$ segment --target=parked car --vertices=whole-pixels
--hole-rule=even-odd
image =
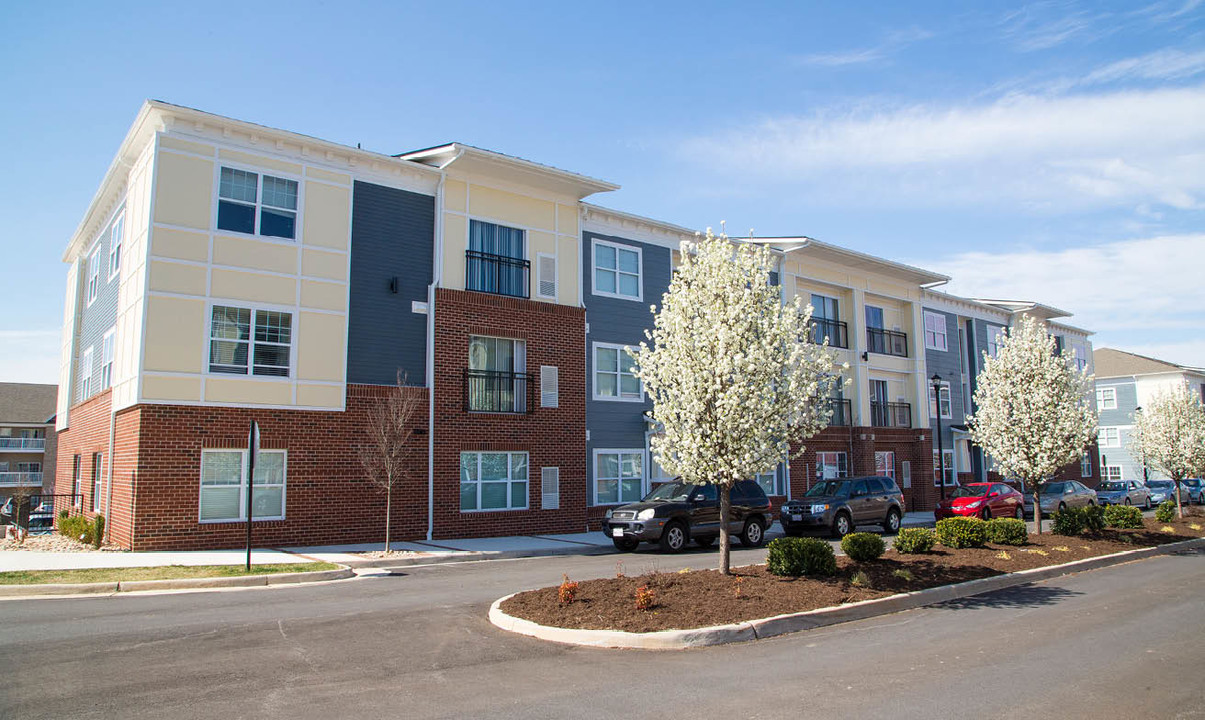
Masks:
[[[1147,482],[1147,486],[1151,494],[1151,502],[1157,505],[1168,500],[1175,501],[1175,486],[1173,482],[1169,480],[1151,480]]]
[[[1012,487],[1002,483],[969,483],[953,490],[946,500],[939,502],[934,512],[936,520],[957,516],[976,516],[986,520],[995,517],[1024,519],[1024,503],[1022,494]]]
[[[1205,505],[1205,482],[1200,478],[1190,478],[1182,481],[1181,483],[1184,502]]]
[[[1096,489],[1097,497],[1101,505],[1126,505],[1141,506],[1148,510],[1152,508],[1151,492],[1142,482],[1132,480],[1124,481],[1106,481],[1099,484]]]
[[[802,498],[788,501],[780,507],[780,522],[786,535],[796,536],[808,531],[824,530],[840,538],[853,531],[857,525],[880,524],[887,533],[894,533],[899,530],[903,515],[904,502],[901,490],[891,478],[879,476],[863,477],[824,480],[814,485]]]
[[[1048,515],[1056,511],[1072,507],[1084,507],[1098,504],[1098,499],[1095,491],[1076,481],[1058,481],[1045,483],[1041,488],[1041,508],[1043,515]],[[1026,515],[1033,515],[1033,495],[1028,493],[1024,495],[1024,509]]]
[[[21,524],[32,534],[45,534],[53,531],[54,514],[52,504],[43,501],[34,508],[30,498],[25,501],[25,509],[20,511],[15,507],[14,498],[10,497],[0,509],[0,525]]]
[[[610,538],[617,549],[627,552],[635,550],[641,542],[657,542],[665,552],[680,552],[691,539],[701,547],[708,547],[718,538],[720,530],[720,506],[717,485],[696,485],[672,481],[655,489],[641,501],[608,510],[602,525],[603,532]],[[753,481],[742,481],[734,485],[731,491],[730,533],[738,534],[743,546],[754,547],[763,544],[766,529],[772,521],[771,504],[761,487]]]

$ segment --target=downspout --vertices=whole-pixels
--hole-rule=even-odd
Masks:
[[[110,414],[108,449],[108,459],[106,485],[105,516],[105,542],[111,541],[112,519],[111,507],[113,492],[113,476],[115,429],[115,414],[111,405]],[[113,392],[110,388],[110,402],[112,404]]]

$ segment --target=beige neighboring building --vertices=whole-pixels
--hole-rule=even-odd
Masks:
[[[54,487],[56,446],[56,436],[54,431],[55,411],[58,387],[52,384],[0,383],[0,501],[6,501],[17,487],[35,487],[40,492],[52,492]]]

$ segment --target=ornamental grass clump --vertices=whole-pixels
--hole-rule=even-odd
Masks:
[[[941,520],[936,523],[936,539],[941,545],[954,549],[982,547],[987,540],[986,522],[978,518],[968,517],[953,517]]]
[[[1025,521],[1013,518],[998,518],[987,521],[985,530],[988,541],[992,543],[1017,546],[1025,545],[1028,540],[1028,530]]]
[[[879,558],[885,550],[885,543],[878,534],[863,532],[856,532],[845,536],[841,541],[841,549],[852,560],[862,562],[873,560]]]
[[[803,575],[822,576],[830,576],[836,573],[836,563],[834,551],[829,543],[816,538],[783,537],[771,541],[768,546],[767,568],[770,573],[777,576],[798,577]]]
[[[934,533],[927,528],[906,528],[899,531],[894,544],[895,550],[902,554],[921,554],[930,552],[936,541]]]

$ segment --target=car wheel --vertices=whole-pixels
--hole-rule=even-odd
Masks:
[[[709,548],[716,540],[716,538],[712,536],[707,536],[705,537],[696,537],[692,538],[696,545],[701,548]]]
[[[682,552],[688,540],[687,531],[681,522],[673,521],[666,526],[660,539],[660,547],[663,552],[674,553]]]
[[[1089,500],[1088,505],[1089,507],[1093,507],[1095,506],[1095,502],[1091,500]]]
[[[634,538],[613,538],[612,540],[615,548],[623,552],[632,552],[638,547],[639,541]]]
[[[1022,507],[1017,507],[1015,511],[1015,516],[1014,514],[1015,519],[1023,521],[1025,516],[1024,511]]]
[[[844,512],[839,512],[834,519],[832,529],[832,533],[835,537],[842,538],[853,530],[853,525],[850,516]]]
[[[887,516],[883,524],[883,528],[886,533],[895,534],[899,531],[901,523],[901,516],[898,510],[893,508],[888,511]]]
[[[747,521],[740,536],[741,543],[746,547],[757,547],[761,545],[764,540],[764,533],[765,529],[762,521],[755,518]]]
[[[1124,500],[1124,504],[1127,506],[1129,506],[1132,504],[1130,499],[1127,496]]]
[[[985,521],[990,520],[992,516],[991,512],[989,508],[984,508],[980,515],[981,519]]]
[[[1144,509],[1148,511],[1152,509],[1152,504],[1151,497],[1148,495],[1146,499],[1145,505]]]

